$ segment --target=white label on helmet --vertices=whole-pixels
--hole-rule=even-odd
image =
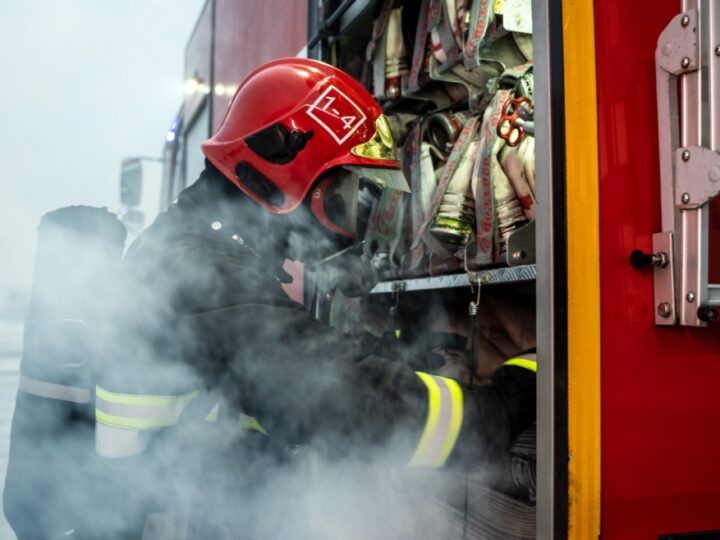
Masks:
[[[315,101],[307,110],[307,114],[332,136],[338,144],[342,144],[364,123],[367,118],[365,114],[357,105],[338,89],[334,85],[330,85]]]

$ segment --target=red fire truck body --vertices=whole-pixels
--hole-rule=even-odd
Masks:
[[[259,2],[248,0],[209,0],[204,6],[186,48],[185,57],[185,98],[179,113],[168,134],[168,142],[165,147],[166,171],[163,188],[165,206],[170,203],[180,190],[195,181],[203,166],[204,159],[200,151],[199,143],[209,137],[219,126],[239,82],[259,64],[274,58],[296,56],[303,48],[307,40],[307,26],[308,10],[306,1],[292,1],[270,0]]]
[[[720,440],[720,396],[715,387],[720,375],[720,327],[688,328],[655,326],[652,316],[653,272],[638,272],[627,264],[627,255],[636,247],[652,252],[652,234],[662,230],[661,222],[655,60],[656,43],[664,27],[682,11],[678,1],[666,0],[648,5],[641,2],[595,2],[595,42],[597,73],[599,219],[600,329],[601,359],[600,363],[601,479],[601,530],[603,538],[622,539],[656,538],[660,534],[720,529],[720,466],[715,461]],[[711,280],[717,282],[720,259],[719,226],[712,219],[720,216],[715,204],[710,226]],[[588,251],[574,256],[592,257]],[[568,116],[565,123],[575,122]]]
[[[538,187],[537,249],[538,377],[538,465],[537,538],[628,539],[686,538],[683,533],[720,530],[720,390],[720,323],[691,327],[678,324],[657,325],[653,268],[635,270],[627,260],[633,249],[653,253],[653,234],[663,232],[658,131],[656,48],[662,32],[675,16],[693,8],[676,0],[658,0],[652,4],[615,0],[534,2],[536,163]],[[186,50],[186,97],[166,141],[163,198],[166,205],[197,178],[204,162],[198,145],[218,127],[237,85],[255,66],[273,58],[307,54],[308,28],[318,29],[316,2],[303,0],[207,0]],[[715,202],[709,222],[710,282],[720,283],[720,213]],[[353,11],[367,13],[376,3],[368,0],[348,0],[335,8],[345,11],[328,30],[342,33]],[[696,0],[706,12],[709,0]],[[717,533],[691,538],[720,538]]]

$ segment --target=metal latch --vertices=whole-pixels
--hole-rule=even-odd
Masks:
[[[635,255],[635,262],[651,263],[654,274],[654,297],[655,322],[659,325],[703,326],[717,317],[717,308],[720,304],[720,286],[708,282],[709,252],[709,203],[720,194],[720,71],[720,3],[713,0],[682,0],[683,12],[674,17],[660,35],[655,52],[661,184],[662,232],[653,235],[653,252],[649,259]]]

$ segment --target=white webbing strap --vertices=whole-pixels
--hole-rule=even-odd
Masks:
[[[502,115],[502,104],[512,96],[509,90],[498,90],[484,113],[480,133],[480,142],[478,154],[472,173],[471,188],[475,199],[476,221],[476,247],[474,259],[474,264],[489,264],[499,258],[499,237],[496,212],[496,201],[494,195],[494,178],[490,170],[494,170],[493,158],[496,142],[499,138],[495,129]]]
[[[396,189],[384,189],[371,214],[364,239],[364,245],[365,253],[370,253],[370,247],[375,244],[377,251],[385,250],[388,255],[388,259],[393,266],[399,264],[395,255],[401,239],[401,232],[404,216],[404,193]]]
[[[504,33],[498,26],[495,19],[494,0],[475,0],[472,5],[470,26],[468,30],[468,37],[463,51],[464,55],[464,61],[466,69],[471,70],[475,68],[479,65],[479,60],[477,56],[478,50],[494,41]]]
[[[413,244],[411,250],[416,248],[419,243],[423,242],[434,252],[445,259],[453,255],[430,235],[426,235],[429,226],[435,218],[441,203],[443,196],[447,190],[448,186],[464,156],[468,147],[477,135],[477,128],[479,121],[479,116],[473,116],[466,124],[455,142],[440,179],[433,197],[431,209],[421,227],[415,231]]]
[[[433,55],[440,65],[439,72],[445,72],[459,62],[461,53],[457,41],[458,36],[456,31],[458,30],[456,5],[454,1],[440,0],[431,0],[431,2],[428,25],[429,25],[432,50]]]
[[[443,377],[430,375],[422,372],[416,372],[418,376],[428,389],[428,414],[425,426],[418,444],[408,466],[416,466],[439,467],[443,465],[451,453],[457,441],[462,424],[463,416],[463,391],[455,380]]]
[[[385,69],[385,56],[386,52],[383,47],[378,47],[378,45],[385,34],[387,26],[392,10],[393,3],[392,0],[385,0],[379,17],[374,21],[371,38],[366,48],[366,54],[361,81],[366,88],[371,89],[374,97],[384,97]]]
[[[90,403],[91,397],[91,389],[53,383],[20,375],[19,390],[32,395],[45,398],[81,404],[85,404]]]
[[[426,204],[429,210],[431,196],[435,188],[435,179],[428,147],[427,160],[423,162],[422,140],[423,134],[423,121],[415,123],[406,140],[402,149],[403,163],[409,177],[411,186],[411,214],[413,231],[419,230],[425,218],[425,213],[423,209]],[[409,268],[414,269],[419,266],[425,254],[424,244],[416,242],[406,257],[409,261]],[[432,184],[432,189],[425,189],[428,184]]]
[[[420,78],[422,73],[425,57],[426,46],[429,33],[430,0],[422,0],[418,23],[416,30],[413,55],[408,80],[408,90],[411,92],[417,92],[420,88]]]

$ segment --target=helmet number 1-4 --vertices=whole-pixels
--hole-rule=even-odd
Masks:
[[[310,106],[307,110],[307,114],[333,137],[338,144],[345,142],[366,120],[366,116],[360,108],[349,98],[334,86],[330,85]]]

